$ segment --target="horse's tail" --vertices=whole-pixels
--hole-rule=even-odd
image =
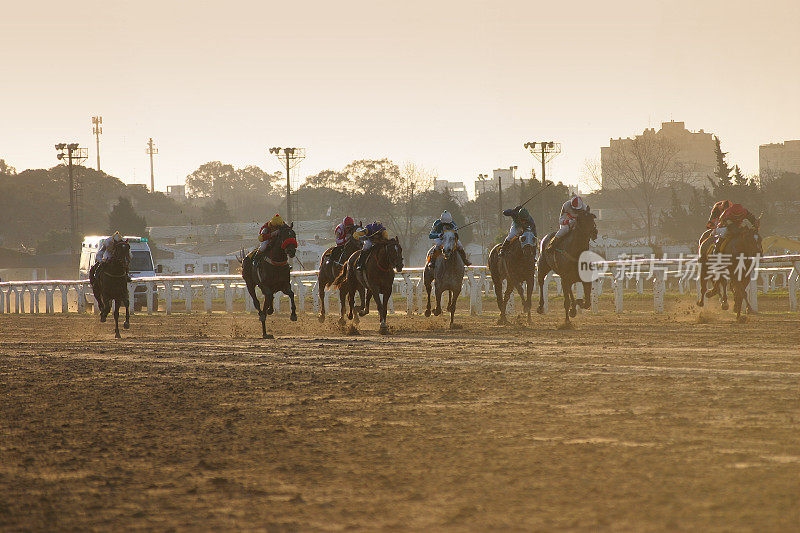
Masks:
[[[347,283],[350,264],[350,261],[347,261],[333,281],[332,281],[327,285],[335,289],[339,289],[340,288]]]

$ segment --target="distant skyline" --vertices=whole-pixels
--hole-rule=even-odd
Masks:
[[[739,164],[748,175],[758,172],[758,145],[800,138],[800,31],[800,2],[783,0],[760,4],[740,1],[566,2],[541,5],[524,2],[453,1],[392,3],[383,1],[266,3],[231,1],[223,6],[142,0],[133,6],[100,1],[44,2],[4,6],[0,37],[3,82],[0,103],[0,157],[19,169],[55,166],[54,143],[77,141],[90,150],[87,166],[94,167],[95,153],[91,116],[103,115],[102,169],[128,183],[150,184],[146,140],[152,136],[159,150],[155,160],[157,190],[179,183],[202,163],[212,160],[279,170],[279,162],[266,151],[269,146],[302,146],[308,157],[296,170],[298,179],[328,168],[340,169],[354,159],[387,157],[399,163],[414,161],[442,179],[465,181],[469,191],[476,175],[517,164],[519,177],[539,166],[523,146],[525,141],[550,140],[561,142],[563,153],[550,164],[549,177],[578,184],[585,159],[597,159],[610,138],[629,137],[673,119],[719,136],[732,164]]]

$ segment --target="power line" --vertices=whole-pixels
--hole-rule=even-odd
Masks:
[[[88,149],[84,148],[80,148],[78,143],[57,143],[54,148],[58,151],[57,159],[67,166],[68,170],[68,185],[71,235],[75,237],[79,234],[80,226],[78,202],[80,186],[76,177],[74,170],[75,164],[79,165],[88,159]]]
[[[149,137],[149,140],[147,144],[146,153],[149,154],[150,163],[150,167],[151,187],[150,192],[153,193],[155,192],[154,183],[154,175],[153,156],[158,153],[158,149],[154,145],[153,139]]]
[[[277,147],[271,147],[268,151],[275,156],[285,164],[286,174],[286,220],[292,222],[293,209],[291,195],[290,169],[296,167],[305,157],[305,148],[299,148],[289,147],[285,148]]]
[[[100,169],[100,134],[102,134],[102,116],[93,116],[91,120],[93,125],[93,133],[96,138],[96,146],[97,170],[99,173]]]

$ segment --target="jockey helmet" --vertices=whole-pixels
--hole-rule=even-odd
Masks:
[[[344,228],[350,227],[355,225],[354,222],[353,218],[349,216],[346,216],[343,220],[342,224]]]
[[[112,237],[113,241],[117,242],[121,242],[123,239],[123,238],[119,232],[120,231],[116,231],[113,235]]]
[[[450,214],[447,210],[443,211],[441,216],[440,219],[443,223],[450,224],[454,223],[453,222],[453,218],[451,214]]]
[[[276,213],[272,218],[269,223],[270,226],[275,227],[283,226],[285,223],[280,214]]]
[[[584,209],[585,205],[581,197],[576,195],[571,199],[570,204],[573,208],[577,210],[581,210]]]

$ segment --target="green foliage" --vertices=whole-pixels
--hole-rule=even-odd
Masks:
[[[222,199],[217,199],[208,203],[201,208],[201,219],[203,224],[214,224],[227,223],[232,221],[231,214],[226,203]]]
[[[58,230],[50,230],[43,238],[36,243],[35,248],[37,255],[53,254],[67,250],[75,250],[80,248],[82,237],[72,235],[70,231]]]
[[[715,146],[716,169],[713,180],[710,177],[711,185],[715,188],[731,184],[731,173],[733,171],[726,161],[727,152],[722,152],[721,145],[719,137],[714,136]]]
[[[108,216],[108,233],[112,234],[117,230],[123,235],[147,236],[147,231],[145,218],[139,215],[134,208],[130,199],[126,197],[120,196],[117,203],[113,206]]]
[[[0,159],[0,175],[12,175],[16,174],[16,169],[8,164],[4,159]]]

